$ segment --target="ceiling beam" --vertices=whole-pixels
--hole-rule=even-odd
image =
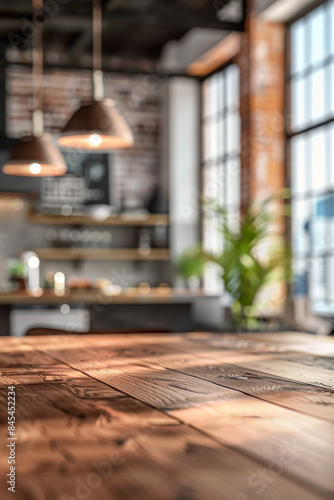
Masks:
[[[104,73],[128,74],[148,76],[157,79],[164,79],[174,77],[186,77],[201,80],[197,75],[192,75],[186,72],[161,71],[158,64],[147,61],[141,61],[135,60],[131,62],[131,65],[125,66],[123,61],[120,58],[119,64],[116,64],[114,58],[103,58],[103,69]],[[92,67],[91,61],[82,61],[77,58],[71,57],[65,54],[59,62],[48,63],[46,56],[44,66],[44,70],[52,70],[59,69],[71,71],[76,70],[91,71]],[[5,71],[8,64],[27,67],[31,67],[31,61],[29,61],[28,57],[24,58],[22,53],[18,53],[16,58],[13,58],[6,62],[0,63],[0,79],[5,76]]]
[[[241,35],[235,32],[230,34],[201,56],[195,61],[192,62],[188,67],[188,72],[194,76],[204,77],[215,71],[218,68],[230,61],[240,53],[241,45]]]
[[[237,31],[243,31],[243,22],[237,23],[231,22],[226,19],[220,21],[215,15],[215,13],[209,14],[188,9],[171,9],[169,8],[164,11],[149,10],[149,11],[140,13],[125,11],[115,11],[111,13],[105,13],[104,18],[104,22],[110,32],[113,28],[118,29],[123,26],[125,31],[128,27],[135,26],[151,27],[169,31],[187,31],[193,28],[206,28]],[[89,16],[59,14],[53,18],[50,18],[45,25],[46,30],[52,29],[60,32],[83,31],[90,30],[92,20]],[[22,31],[22,17],[17,15],[0,14],[0,30],[8,32],[9,30]],[[31,21],[31,15],[27,15],[26,20]]]
[[[103,0],[103,32],[111,41],[115,40],[118,43],[109,43],[104,48],[104,52],[110,55],[121,55],[126,56],[132,53],[139,55],[140,44],[133,46],[127,42],[126,33],[133,32],[134,28],[148,28],[147,33],[150,34],[152,28],[152,48],[151,52],[144,41],[142,50],[144,58],[155,59],[159,57],[159,31],[162,39],[177,39],[193,28],[205,28],[228,31],[244,31],[245,8],[246,0],[239,0],[243,10],[243,15],[240,22],[230,22],[227,18],[217,19],[217,4],[221,8],[231,0],[214,0],[212,4],[212,11],[200,9],[188,8],[178,3],[168,4],[164,1],[158,0],[138,0],[135,5],[130,0]],[[90,53],[90,49],[92,37],[92,16],[82,12],[77,16],[72,8],[70,12],[62,10],[55,17],[50,17],[44,25],[45,40],[49,40],[48,33],[52,32],[53,36],[60,34],[66,34],[66,47],[60,43],[54,50],[61,52],[69,52],[70,56],[85,56]],[[31,39],[24,36],[23,18],[26,23],[32,20],[31,13],[22,18],[22,12],[9,11],[7,5],[5,9],[0,9],[0,30],[14,48],[25,49],[30,47]],[[1,15],[1,11],[6,11],[6,15]],[[12,35],[19,35],[16,39]]]

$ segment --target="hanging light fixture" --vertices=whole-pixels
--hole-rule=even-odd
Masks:
[[[95,150],[100,150],[119,149],[129,147],[133,144],[133,135],[126,121],[116,109],[114,101],[110,99],[104,99],[102,64],[102,17],[101,0],[93,0],[93,76],[92,80],[93,94],[93,100],[84,104],[76,111],[67,124],[58,140],[59,145],[66,148],[71,148]]]
[[[44,133],[42,106],[43,55],[42,48],[42,29],[39,27],[33,37],[33,59],[32,63],[33,95],[32,135],[21,138],[14,146],[5,165],[3,167],[3,172],[9,175],[22,176],[60,176],[66,173],[67,168],[63,157],[49,135]],[[33,11],[35,15],[43,6],[43,0],[33,0]]]

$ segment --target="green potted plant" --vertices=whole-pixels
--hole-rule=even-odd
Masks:
[[[176,268],[179,275],[184,281],[186,285],[186,287],[193,288],[199,285],[204,272],[204,269],[206,261],[205,257],[203,253],[202,245],[199,242],[186,249],[177,259],[176,262]]]
[[[280,232],[273,230],[274,224],[288,212],[276,210],[280,207],[287,206],[281,201],[273,212],[272,203],[286,197],[286,191],[283,192],[260,203],[252,203],[241,216],[235,228],[230,225],[228,212],[213,200],[204,200],[203,205],[205,218],[217,220],[218,230],[223,240],[223,250],[216,254],[208,252],[200,245],[196,245],[196,252],[190,253],[190,268],[204,271],[205,264],[209,262],[216,264],[220,270],[225,290],[231,298],[232,302],[231,309],[235,324],[248,328],[259,328],[259,298],[265,288],[269,285],[275,283],[283,283],[289,280],[291,276],[290,267],[291,253],[285,241],[284,235]],[[189,250],[182,255],[181,262],[186,261],[189,255]],[[183,263],[183,268],[187,269],[186,263]],[[194,258],[199,261],[195,266]]]
[[[9,270],[9,275],[10,281],[16,289],[24,290],[26,287],[25,279],[26,271],[25,265],[23,261],[15,259],[14,261],[14,259],[10,261]]]

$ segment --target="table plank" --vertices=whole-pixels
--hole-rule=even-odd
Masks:
[[[124,342],[124,337],[114,336],[110,338],[102,336],[95,337],[89,336],[88,342],[89,350],[82,346],[82,342],[73,338],[67,340],[73,348],[71,352],[71,361],[78,368],[84,370],[94,360],[94,366],[98,367],[102,358],[104,367],[105,359],[112,359],[114,363],[122,360],[140,359],[144,358],[168,368],[180,369],[185,368],[184,372],[200,377],[199,371],[195,374],[195,369],[205,370],[205,366],[210,367],[209,372],[200,375],[203,378],[232,389],[236,389],[255,397],[320,418],[334,421],[334,392],[329,388],[316,386],[295,380],[290,380],[279,375],[272,374],[262,371],[243,366],[243,361],[251,359],[257,361],[259,354],[255,354],[254,349],[246,350],[244,340],[234,339],[229,336],[205,335],[210,341],[209,347],[201,342],[193,342],[194,337],[204,339],[202,334],[193,334],[185,337],[173,336],[140,336],[140,338],[131,336],[128,342]],[[247,377],[251,383],[243,384],[239,377]],[[234,357],[241,364],[233,364]],[[222,384],[223,370],[226,375]],[[217,349],[217,344],[224,347]],[[216,345],[212,349],[211,344]]]
[[[244,368],[251,369],[292,381],[305,383],[330,389],[334,389],[334,356],[331,350],[334,345],[332,338],[325,339],[321,338],[319,344],[313,336],[307,351],[311,351],[310,344],[315,352],[319,352],[319,345],[323,352],[328,345],[328,356],[310,355],[303,349],[304,342],[300,343],[301,347],[299,352],[295,341],[284,344],[283,339],[279,340],[282,334],[269,334],[269,341],[265,341],[267,334],[261,334],[262,342],[253,341],[245,340],[243,334],[236,338],[229,335],[204,335],[191,336],[187,343],[183,343],[183,350],[198,355],[218,360],[222,363],[234,364]],[[273,338],[278,340],[273,344]],[[303,335],[304,339],[309,336]]]
[[[238,453],[169,416],[90,377],[41,353],[28,350],[22,346],[18,350],[18,362],[15,366],[13,355],[6,366],[1,368],[0,415],[2,422],[6,416],[6,386],[15,383],[17,392],[17,420],[19,444],[18,451],[18,490],[14,497],[20,500],[71,500],[85,497],[100,500],[191,500],[258,499],[258,491],[262,487],[266,500],[273,500],[289,496],[295,500],[314,500],[327,497],[312,493],[283,475],[277,475],[274,470],[259,469],[258,463]],[[7,472],[6,456],[0,454],[0,472],[2,478]],[[1,499],[14,498],[4,488],[1,482]],[[1,436],[5,436],[5,429],[2,425]],[[50,340],[50,350],[55,348]],[[266,474],[265,479],[259,473]]]
[[[304,383],[287,380],[252,369],[245,368],[232,363],[228,364],[221,363],[217,360],[204,357],[195,359],[192,355],[184,356],[180,359],[170,359],[166,356],[158,362],[161,366],[179,371],[214,383],[224,387],[237,390],[243,393],[257,398],[286,408],[295,410],[321,419],[328,420],[334,423],[334,391],[324,388],[320,388]]]
[[[296,352],[318,356],[329,357],[334,357],[334,337],[322,336],[318,336],[311,334],[304,334],[296,332],[264,333],[242,333],[234,334],[214,335],[204,332],[197,332],[187,336],[187,340],[214,346],[224,350],[252,350],[276,352],[278,353],[285,352]]]
[[[282,332],[280,333],[243,333],[237,336],[244,341],[255,343],[253,342],[279,347],[282,349],[323,356],[334,356],[334,336],[322,336],[311,334],[303,334],[299,332]]]
[[[209,357],[221,362],[240,366],[247,369],[254,370],[270,375],[276,376],[286,380],[305,383],[322,388],[334,389],[334,379],[333,375],[334,367],[334,359],[315,356],[310,356],[299,353],[290,352],[280,353],[273,353],[254,351],[240,351],[227,353],[209,348],[204,353]]]
[[[95,349],[89,340],[89,347],[83,347],[74,353],[71,345],[64,349],[60,349],[57,358],[75,368],[145,403],[158,408],[188,425],[192,426],[221,443],[228,446],[258,461],[265,467],[277,460],[286,442],[291,447],[296,446],[296,459],[282,473],[330,498],[334,492],[334,481],[332,474],[334,459],[334,428],[331,423],[268,403],[234,390],[225,388],[189,375],[166,369],[152,362],[166,355],[166,346],[153,339],[151,344],[138,342],[138,347],[129,339],[124,339],[122,344],[115,347],[111,337],[109,348],[106,341]],[[147,357],[139,358],[137,353],[145,351]],[[177,342],[171,342],[168,346],[178,347]]]
[[[231,342],[229,338],[221,340],[213,339],[211,334],[212,343],[220,342],[224,347],[229,346],[228,351],[222,350],[206,351],[196,344],[188,342],[184,342],[181,347],[177,344],[169,344],[164,346],[163,350],[159,347],[159,356],[145,356],[146,352],[136,346],[131,350],[132,354],[136,353],[138,357],[142,356],[164,367],[180,371],[215,383],[224,387],[238,390],[244,393],[284,407],[334,422],[334,391],[329,388],[321,387],[295,380],[290,380],[277,374],[270,375],[271,367],[264,371],[248,368],[244,360],[253,359],[257,360],[260,354],[254,353],[254,349],[244,351],[245,345],[243,340],[233,339],[232,345],[238,345],[242,353],[237,354],[237,360],[240,364],[233,364],[231,357],[235,356],[235,350],[230,350]],[[333,363],[327,359],[318,359],[329,366]],[[301,360],[305,362],[306,357],[296,357],[297,363]],[[334,378],[333,372],[330,368],[328,378]],[[291,352],[287,351],[289,358],[291,363]],[[179,353],[175,357],[175,352]]]

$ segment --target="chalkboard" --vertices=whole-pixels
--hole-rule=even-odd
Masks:
[[[22,177],[10,176],[3,173],[0,167],[0,192],[7,192],[26,193],[35,192],[39,193],[40,200],[40,204],[44,206],[59,206],[66,204],[75,206],[96,205],[112,205],[114,202],[111,192],[112,182],[112,155],[105,153],[100,153],[79,151],[63,152],[63,154],[68,168],[67,175],[57,178],[44,178]],[[0,151],[0,165],[4,164],[9,151]]]
[[[48,205],[53,206],[67,204],[74,206],[97,205],[108,205],[111,203],[110,194],[110,183],[111,155],[103,153],[88,153],[80,151],[73,151],[64,153],[64,157],[68,168],[67,175],[57,178],[43,178],[41,182],[40,201],[43,206]]]

